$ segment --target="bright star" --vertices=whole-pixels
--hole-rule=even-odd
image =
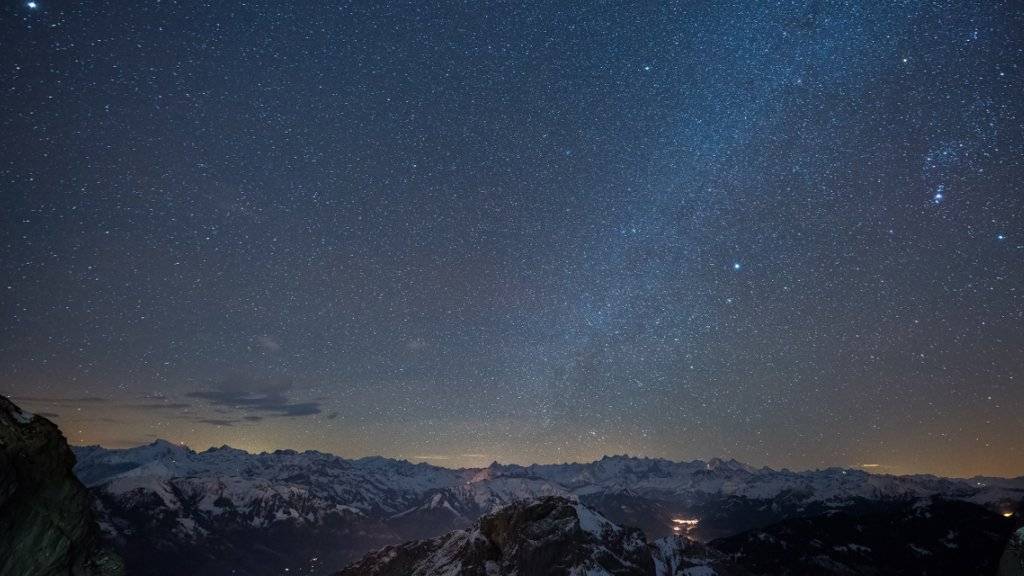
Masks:
[[[27,7],[31,9],[35,9],[39,7],[38,6],[37,2],[31,1],[26,3]]]
[[[941,203],[944,198],[944,197],[943,193],[939,192],[938,192],[934,194],[933,198],[933,202],[937,204]]]
[[[741,268],[741,264],[737,262],[732,265],[734,270],[740,270]]]
[[[997,236],[997,240],[1001,240],[999,241],[1005,240],[1005,236],[1002,234],[998,234]]]

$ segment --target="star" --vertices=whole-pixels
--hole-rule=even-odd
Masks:
[[[1024,451],[1011,452],[1024,427],[1012,414],[959,403],[1007,389],[1024,403],[1024,367],[1010,363],[990,373],[990,361],[1013,357],[1023,338],[1007,328],[1018,313],[1024,278],[1010,272],[1024,219],[1016,188],[1024,99],[1012,97],[1020,39],[1002,4],[921,11],[887,2],[876,19],[840,2],[804,7],[669,3],[676,18],[628,5],[612,19],[575,6],[512,3],[497,22],[478,4],[418,12],[411,24],[402,11],[374,12],[371,27],[345,13],[281,7],[281,14],[211,2],[199,20],[184,6],[126,12],[120,3],[92,2],[87,19],[43,0],[16,0],[21,25],[5,27],[4,57],[22,83],[61,82],[5,93],[3,111],[19,120],[0,130],[0,145],[19,148],[0,171],[19,191],[3,197],[11,237],[0,265],[2,303],[0,389],[29,396],[111,397],[123,425],[107,421],[103,403],[76,402],[83,415],[64,424],[75,440],[126,442],[150,432],[151,420],[176,439],[214,446],[252,434],[252,447],[321,448],[391,456],[442,445],[532,463],[626,449],[677,456],[712,455],[745,444],[747,431],[764,430],[764,445],[739,452],[762,463],[808,467],[851,461],[884,440],[915,450],[907,471],[1024,474]],[[282,17],[304,37],[254,46],[242,35],[217,36],[230,61],[208,58],[209,23],[228,20],[238,9],[251,26],[275,26]],[[1000,445],[960,461],[924,438],[941,416],[962,409],[974,416],[958,421],[957,447],[1001,429]],[[127,157],[148,147],[179,151],[171,169],[152,161],[133,168],[94,159]],[[849,417],[827,422],[808,410],[837,392],[851,402]],[[552,23],[585,23],[594,33],[578,44],[551,42]],[[134,395],[188,396],[185,411],[138,407]],[[865,446],[840,455],[819,439],[835,431]],[[155,62],[147,58],[167,17],[177,26]],[[693,442],[679,442],[680,421],[705,428]],[[226,416],[215,403],[233,394],[246,401]],[[128,67],[160,81],[123,82]],[[70,73],[67,61],[109,63]],[[202,74],[182,73],[178,66],[203,61]],[[107,43],[111,18],[125,41]],[[75,106],[54,105],[60,94],[76,94]],[[823,374],[826,357],[845,358]],[[652,430],[646,443],[634,418]],[[351,387],[360,405],[344,404]],[[309,45],[332,47],[309,57]],[[46,373],[54,383],[23,376]]]

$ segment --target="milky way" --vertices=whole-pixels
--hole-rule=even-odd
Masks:
[[[50,414],[73,442],[124,446],[166,438],[199,448],[226,443],[246,449],[315,448],[349,456],[380,454],[448,465],[586,460],[613,452],[688,459],[728,455],[753,464],[802,468],[839,465],[894,472],[1024,474],[1024,191],[1024,8],[1014,2],[903,2],[673,3],[310,3],[66,2],[4,3],[0,15],[1,276],[0,390],[34,411]]]

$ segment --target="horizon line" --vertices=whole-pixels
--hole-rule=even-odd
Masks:
[[[388,456],[381,454],[372,454],[361,456],[347,456],[315,449],[300,450],[291,448],[281,448],[256,452],[223,444],[219,446],[211,445],[205,449],[198,450],[182,442],[175,442],[161,438],[157,438],[150,442],[118,448],[104,446],[100,444],[74,444],[69,441],[68,446],[80,448],[99,448],[110,451],[123,451],[136,449],[163,443],[184,448],[195,454],[200,454],[225,449],[240,451],[250,456],[256,456],[281,452],[290,452],[298,454],[311,453],[321,454],[344,460],[353,461],[372,459],[380,459],[406,463],[417,466],[424,465],[454,471],[483,470],[495,465],[525,468],[537,466],[561,466],[594,464],[606,459],[655,460],[679,464],[701,463],[706,465],[716,460],[723,462],[733,462],[741,466],[759,471],[802,473],[835,470],[859,472],[876,476],[907,477],[919,477],[923,476],[944,479],[969,480],[980,478],[994,478],[1012,480],[1024,478],[1024,474],[1013,476],[1000,476],[976,474],[971,476],[948,476],[925,472],[901,474],[876,471],[894,466],[876,463],[868,463],[851,466],[837,465],[815,468],[795,469],[787,467],[756,466],[747,464],[733,457],[712,457],[707,459],[679,460],[664,457],[623,454],[607,454],[589,461],[567,461],[543,463],[537,462],[526,464],[493,460],[489,465],[480,467],[452,467],[434,463],[428,459]]]

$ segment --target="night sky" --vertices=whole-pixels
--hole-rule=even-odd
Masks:
[[[877,472],[1024,475],[1024,84],[1024,4],[1017,2],[680,2],[671,4],[584,2],[349,3],[2,0],[0,33],[0,392],[54,419],[73,443],[124,447],[164,438],[200,449],[224,443],[249,450],[316,449],[348,456],[375,454],[452,466],[587,460],[623,453],[683,459],[723,456],[774,467],[868,466]]]

